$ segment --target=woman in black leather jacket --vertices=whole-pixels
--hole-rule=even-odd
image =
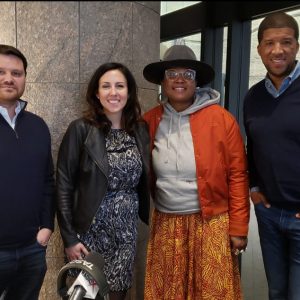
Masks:
[[[106,63],[96,70],[89,83],[86,96],[88,108],[83,117],[72,122],[66,131],[59,150],[57,166],[57,218],[66,253],[68,260],[81,259],[91,251],[99,252],[105,260],[104,273],[110,288],[110,300],[118,300],[125,299],[127,290],[131,287],[134,262],[136,250],[138,215],[144,223],[148,223],[149,207],[149,195],[148,176],[150,152],[148,131],[147,126],[141,119],[141,111],[138,100],[136,82],[130,71],[124,65],[117,63]]]

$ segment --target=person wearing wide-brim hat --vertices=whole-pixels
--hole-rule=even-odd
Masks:
[[[166,69],[177,67],[182,67],[189,68],[196,71],[196,85],[201,86],[205,85],[211,82],[214,78],[215,72],[211,66],[203,62],[197,60],[193,50],[188,47],[184,45],[174,45],[168,49],[165,53],[163,60],[159,62],[151,63],[144,68],[143,73],[144,76],[147,81],[157,84],[160,84],[164,77],[164,73]]]
[[[148,244],[144,300],[175,299],[189,299],[193,300],[210,299],[235,300],[242,299],[238,259],[238,254],[246,249],[249,219],[249,201],[246,159],[243,141],[235,118],[227,111],[219,105],[219,92],[209,87],[204,87],[214,79],[214,70],[208,64],[198,61],[193,51],[185,45],[174,45],[166,51],[162,61],[151,63],[143,69],[144,78],[155,84],[160,84],[165,100],[144,115],[149,127],[152,149],[152,196],[154,200],[154,210],[151,223],[150,239]]]

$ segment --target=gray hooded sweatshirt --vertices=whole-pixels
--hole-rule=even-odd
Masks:
[[[152,152],[153,166],[157,179],[156,183],[155,202],[155,206],[159,211],[167,213],[186,214],[200,211],[199,200],[196,176],[196,168],[194,151],[189,119],[189,115],[197,111],[213,104],[219,103],[220,99],[220,95],[217,91],[210,88],[200,88],[196,91],[194,103],[184,111],[178,112],[167,102],[164,106],[164,112],[156,133],[154,144],[154,148]]]

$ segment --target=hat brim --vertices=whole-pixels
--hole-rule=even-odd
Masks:
[[[214,78],[215,73],[212,67],[205,63],[199,61],[193,60],[188,60],[180,59],[182,60],[163,61],[152,63],[146,66],[143,71],[143,75],[145,79],[152,83],[160,85],[164,77],[164,73],[166,69],[177,67],[182,67],[195,70],[196,72],[196,78],[197,86],[202,86],[207,84],[211,82]]]

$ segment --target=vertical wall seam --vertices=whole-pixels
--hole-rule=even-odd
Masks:
[[[17,1],[15,1],[15,38],[16,48],[18,48],[18,44],[17,33],[18,28],[17,30]]]
[[[131,2],[131,37],[132,35],[131,40],[131,59],[130,66],[131,64],[131,69],[135,68],[134,67],[133,63],[134,63],[133,57],[134,53],[134,23],[133,25],[134,19],[134,7],[136,7],[136,6],[135,2]]]
[[[79,89],[79,93],[80,95],[81,78],[80,79],[81,69],[81,61],[80,57],[81,49],[81,32],[80,19],[80,15],[81,1],[79,1],[78,4],[78,77]]]

